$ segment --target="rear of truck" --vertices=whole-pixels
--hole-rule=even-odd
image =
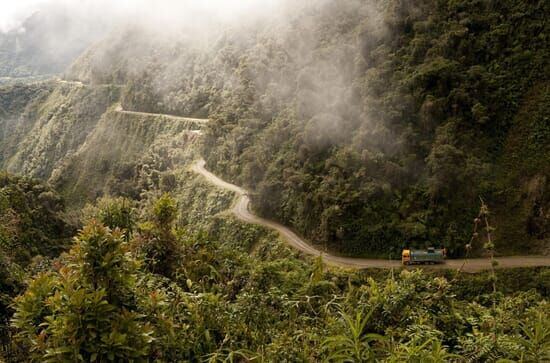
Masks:
[[[428,248],[427,250],[413,249],[407,249],[403,250],[402,255],[402,261],[403,265],[422,264],[435,264],[444,263],[446,255],[446,250],[442,249]]]

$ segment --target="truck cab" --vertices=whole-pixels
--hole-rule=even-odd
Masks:
[[[404,249],[402,252],[402,264],[405,265],[409,265],[410,263],[410,249]]]

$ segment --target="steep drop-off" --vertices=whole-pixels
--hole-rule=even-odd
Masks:
[[[158,187],[163,183],[173,184],[163,175],[175,164],[182,163],[194,151],[186,147],[195,141],[205,120],[178,118],[124,111],[117,104],[121,87],[106,85],[87,85],[75,82],[50,81],[43,83],[24,84],[3,88],[2,97],[7,101],[3,116],[0,120],[0,128],[3,139],[0,143],[0,167],[12,172],[40,178],[53,184],[69,201],[70,206],[74,208],[105,194],[121,195],[139,199],[141,192],[153,186]]]
[[[53,174],[50,180],[56,187],[64,192],[70,201],[79,205],[103,195],[120,195],[138,199],[142,191],[154,188],[160,188],[162,184],[169,188],[175,182],[169,171],[193,158],[194,149],[188,147],[194,143],[199,135],[195,132],[201,125],[194,121],[124,113],[116,111],[116,107],[103,115],[76,153],[65,160],[62,167]]]

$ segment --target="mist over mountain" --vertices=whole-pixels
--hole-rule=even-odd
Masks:
[[[260,22],[268,16],[273,17],[283,9],[281,0],[264,1],[261,5],[256,1],[211,1],[207,3],[198,3],[191,1],[181,1],[165,0],[158,2],[144,1],[107,1],[32,0],[20,2],[17,6],[7,2],[0,7],[0,77],[23,77],[37,75],[62,73],[87,47],[113,32],[121,32],[128,28],[140,28],[159,33],[164,36],[193,38],[197,42],[207,34],[218,33],[222,27],[226,28],[244,22]]]
[[[216,2],[205,6],[169,3],[146,18],[131,18],[132,14],[144,15],[145,5],[106,7],[107,20],[114,28],[82,52],[64,71],[62,77],[89,85],[118,87],[115,96],[126,110],[211,119],[201,146],[209,167],[251,189],[254,207],[260,213],[289,224],[316,243],[347,253],[398,253],[404,245],[442,244],[458,255],[463,254],[480,195],[488,199],[504,221],[516,214],[523,217],[516,224],[504,223],[500,245],[503,250],[522,248],[547,248],[547,219],[538,208],[548,203],[547,152],[544,113],[548,64],[545,55],[548,47],[542,2],[525,7],[514,3],[453,5],[397,2],[387,3],[350,0],[342,3],[311,1],[298,4],[278,0],[263,6],[248,1],[226,13]],[[533,161],[511,168],[518,173],[501,174],[502,166],[516,159],[510,145],[529,141],[519,138],[515,128],[541,136],[523,157]],[[519,194],[532,193],[512,208],[512,197],[501,197],[510,187]],[[528,107],[533,110],[528,120],[522,116]],[[72,32],[55,21],[60,31]],[[537,192],[526,192],[534,184]],[[37,152],[30,143],[29,152]],[[497,27],[503,21],[507,28]]]
[[[243,0],[180,1],[33,0],[0,4],[0,169],[0,226],[0,362],[53,361],[95,361],[428,362],[545,361],[550,355],[549,336],[550,170],[550,7],[549,1],[485,0]],[[420,261],[410,257],[437,255],[441,259]],[[435,266],[415,266],[414,262],[444,262]]]

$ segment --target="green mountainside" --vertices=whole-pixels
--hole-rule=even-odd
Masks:
[[[120,135],[118,146],[131,150],[152,144],[155,137],[182,132],[178,127],[142,129],[137,119],[120,129],[123,120],[107,110],[118,100],[126,110],[211,118],[201,149],[210,169],[253,191],[253,208],[259,213],[291,226],[314,243],[344,255],[397,255],[404,246],[443,245],[455,256],[463,255],[481,196],[492,208],[498,221],[497,248],[500,253],[524,253],[548,250],[549,167],[548,88],[548,25],[543,15],[549,12],[547,2],[483,1],[440,2],[428,0],[411,5],[400,1],[358,4],[354,1],[305,5],[286,19],[224,33],[213,41],[198,45],[183,36],[180,40],[133,28],[107,38],[88,50],[66,71],[65,78],[83,81],[86,86],[48,82],[3,87],[1,165],[10,171],[57,182],[72,200],[84,201],[106,193],[139,194],[139,190],[129,192],[125,178],[133,179],[134,152],[124,155],[114,149],[102,155],[96,153],[106,142],[112,146],[117,130],[134,136]],[[87,151],[94,161],[83,162]]]
[[[116,104],[120,96],[120,87],[105,85],[91,86],[75,83],[49,81],[37,84],[9,86],[0,90],[1,97],[10,105],[5,108],[0,130],[2,136],[0,165],[11,172],[39,178],[48,181],[68,199],[71,208],[78,207],[103,195],[119,195],[139,199],[140,193],[152,185],[159,186],[163,178],[163,173],[177,165],[193,160],[194,150],[185,148],[195,143],[198,134],[191,132],[202,127],[192,120],[181,120],[137,114],[127,114],[118,110]]]
[[[524,253],[548,250],[549,166],[548,92],[549,26],[545,18],[549,5],[544,1],[445,1],[425,0],[420,2],[384,1],[364,3],[349,0],[341,2],[304,3],[283,20],[275,19],[249,28],[227,31],[200,45],[184,37],[173,39],[134,28],[111,36],[85,52],[67,71],[65,77],[94,85],[121,84],[120,99],[123,109],[210,118],[202,149],[210,169],[253,191],[253,208],[259,213],[287,224],[316,244],[345,255],[397,255],[404,246],[443,245],[455,256],[462,256],[481,197],[493,208],[498,225],[496,242],[498,253]],[[13,171],[23,170],[16,157],[11,163]]]
[[[315,243],[346,255],[396,255],[405,246],[444,245],[454,255],[462,255],[481,196],[494,209],[498,221],[497,246],[500,253],[524,253],[548,249],[549,166],[548,91],[548,25],[543,14],[548,13],[548,2],[482,1],[439,2],[428,0],[411,5],[400,1],[369,3],[307,3],[286,19],[224,33],[215,40],[199,45],[184,37],[178,40],[133,28],[107,38],[84,53],[66,72],[66,78],[83,81],[91,87],[69,85],[13,86],[7,96],[23,100],[17,110],[5,110],[2,125],[4,135],[17,135],[2,142],[2,165],[9,170],[48,179],[64,180],[60,164],[78,174],[96,173],[97,168],[85,171],[65,165],[88,136],[98,144],[95,127],[119,122],[104,112],[118,99],[126,110],[211,118],[201,150],[212,170],[252,190],[254,210],[291,226]],[[114,153],[104,158],[113,162],[111,173],[121,161],[125,156]],[[88,197],[108,190],[97,186],[87,191]],[[66,190],[73,188],[60,180]],[[8,124],[17,124],[15,132]]]
[[[312,240],[348,255],[399,253],[403,246],[445,245],[453,255],[463,254],[480,195],[494,208],[498,220],[515,222],[498,224],[496,245],[501,252],[525,252],[543,245],[548,247],[549,169],[550,132],[547,110],[550,32],[545,16],[550,10],[548,2],[486,1],[426,1],[411,3],[395,1],[383,8],[383,19],[369,18],[369,5],[359,8],[330,4],[311,16],[312,22],[295,22],[281,32],[267,34],[243,53],[232,53],[240,86],[214,110],[212,126],[204,145],[209,167],[256,191],[254,205],[258,212],[290,224]],[[301,43],[308,43],[310,58],[302,59]],[[509,160],[517,160],[513,170],[507,168]]]
[[[23,78],[0,82],[0,170],[0,222],[0,362],[414,362],[550,362],[550,269],[546,267],[498,269],[498,255],[489,270],[473,274],[464,269],[404,268],[349,270],[325,264],[322,256],[308,257],[291,248],[273,229],[241,221],[231,211],[236,195],[216,187],[189,167],[203,157],[210,171],[249,190],[254,212],[288,225],[318,247],[342,255],[398,258],[403,247],[445,246],[453,258],[463,255],[472,237],[474,255],[492,254],[493,246],[485,241],[488,233],[494,236],[496,254],[548,254],[550,239],[550,34],[548,1],[476,0],[372,0],[309,0],[290,5],[284,13],[259,22],[243,22],[229,29],[206,29],[200,38],[131,26],[118,30],[85,50],[65,69],[75,54],[64,53],[53,61],[40,49],[15,57],[5,52],[10,34],[0,36],[0,73]],[[471,231],[483,201],[480,217],[489,224]],[[64,70],[59,79],[43,75]]]

